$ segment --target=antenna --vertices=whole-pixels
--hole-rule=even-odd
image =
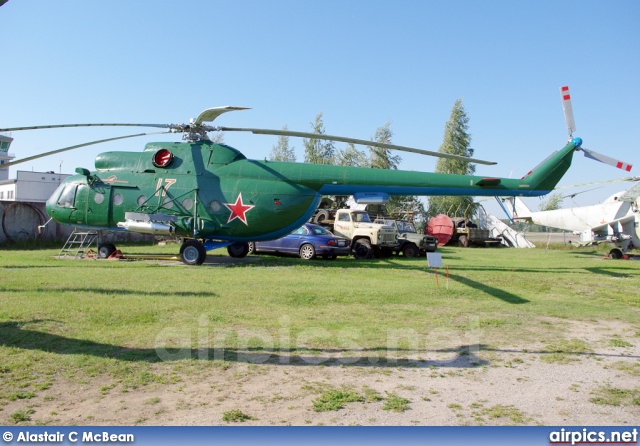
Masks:
[[[568,130],[569,138],[571,139],[573,133],[576,129],[572,107],[570,94],[568,86],[562,86],[560,89],[565,120]]]

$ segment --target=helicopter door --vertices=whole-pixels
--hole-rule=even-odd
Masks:
[[[125,213],[124,206],[125,198],[127,195],[127,188],[115,186],[111,186],[111,190],[109,208],[109,215],[108,220],[109,226],[116,226],[118,222],[125,221]]]
[[[89,187],[85,184],[78,184],[77,189],[75,194],[75,198],[72,212],[69,218],[71,223],[80,224],[87,224],[87,200]]]

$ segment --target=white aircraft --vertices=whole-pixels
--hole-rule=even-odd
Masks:
[[[595,205],[547,211],[532,212],[519,198],[515,198],[513,207],[514,219],[522,219],[529,220],[536,224],[572,231],[580,234],[581,243],[586,245],[604,242],[612,243],[616,248],[612,249],[609,254],[611,258],[617,259],[622,258],[629,249],[640,249],[640,181],[627,190],[613,195],[600,204]]]

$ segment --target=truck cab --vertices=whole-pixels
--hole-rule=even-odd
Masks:
[[[359,259],[367,259],[373,257],[386,257],[392,254],[393,250],[397,247],[398,243],[396,239],[396,230],[390,225],[371,222],[368,212],[360,210],[340,209],[336,211],[333,229],[334,234],[349,239],[354,256]]]

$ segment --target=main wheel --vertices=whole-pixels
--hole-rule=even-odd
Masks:
[[[201,265],[206,258],[206,250],[203,245],[199,242],[195,240],[187,240],[182,244],[180,251],[180,257],[182,262],[188,265]]]
[[[228,246],[227,249],[229,255],[234,258],[244,258],[249,252],[249,243],[238,242]]]
[[[314,258],[316,254],[315,252],[315,248],[310,244],[305,244],[300,247],[299,254],[300,258],[304,259],[305,260],[310,260]]]
[[[467,236],[465,235],[461,235],[458,240],[458,246],[463,247],[468,247],[469,245],[469,241]]]
[[[623,255],[622,251],[620,249],[616,248],[613,248],[609,253],[610,258],[615,259],[622,259]]]
[[[373,250],[370,241],[367,239],[362,238],[357,240],[356,241],[353,248],[353,254],[356,259],[370,259],[373,255]]]
[[[418,248],[415,244],[411,243],[406,245],[403,249],[403,255],[406,257],[419,257],[419,250]]]
[[[99,258],[105,259],[107,258],[116,251],[116,247],[113,244],[109,243],[103,243],[98,246],[97,253]]]

